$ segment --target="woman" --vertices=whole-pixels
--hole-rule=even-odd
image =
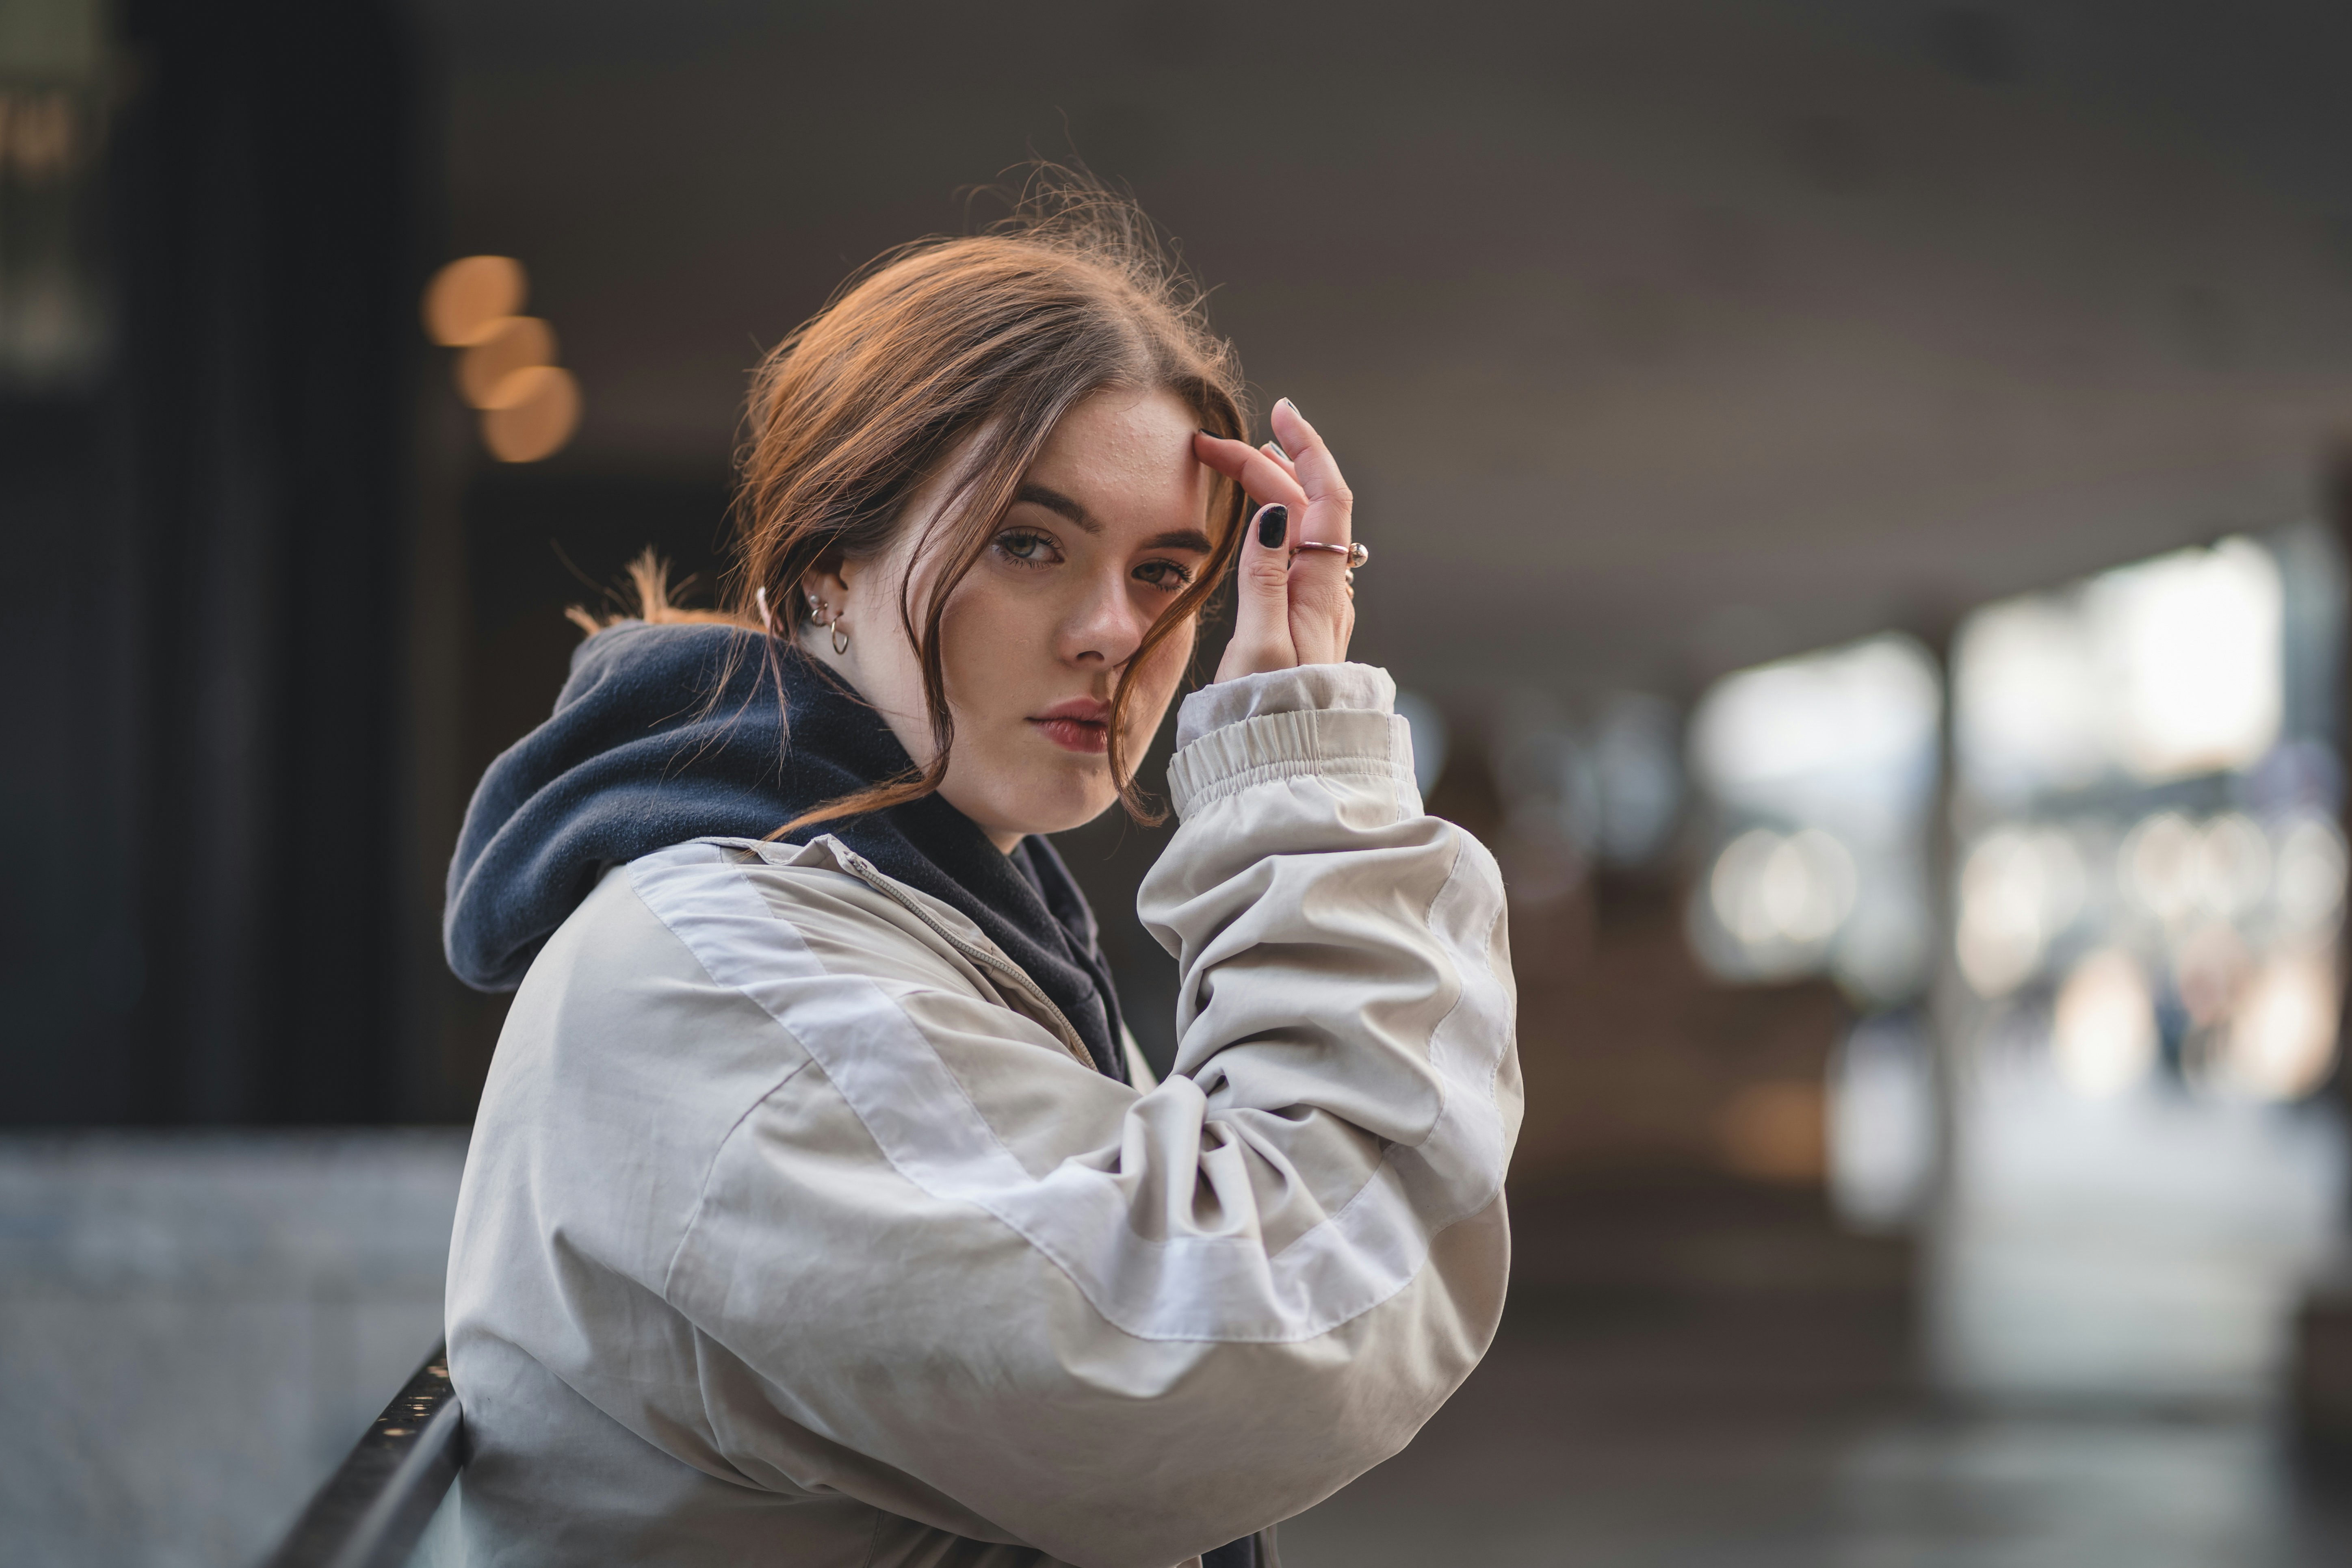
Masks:
[[[1077,1564],[1136,1568],[1272,1563],[1270,1529],[1400,1448],[1476,1363],[1500,1313],[1508,1247],[1500,1183],[1518,1120],[1512,995],[1496,870],[1475,840],[1422,812],[1388,677],[1344,660],[1352,623],[1349,492],[1314,426],[1279,402],[1265,448],[1244,443],[1237,368],[1127,210],[1096,197],[888,258],[771,355],[756,376],[728,613],[677,612],[647,568],[640,618],[592,628],[551,719],[492,764],[472,804],[451,874],[446,934],[453,967],[481,987],[520,986],[482,1097],[457,1221],[447,1300],[451,1366],[470,1433],[462,1509],[471,1557],[498,1563]],[[1146,800],[1129,774],[1188,668],[1202,603],[1237,562],[1235,629],[1212,682],[1182,703],[1169,784],[1181,825],[1139,896],[1140,918],[1181,967],[1175,1070],[1156,1087],[1125,1032],[1086,903],[1044,836]]]

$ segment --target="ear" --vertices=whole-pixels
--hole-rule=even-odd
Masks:
[[[825,605],[829,616],[847,607],[850,580],[856,573],[856,569],[837,547],[824,552],[803,574],[798,586],[804,612],[809,608],[807,601],[813,596]]]

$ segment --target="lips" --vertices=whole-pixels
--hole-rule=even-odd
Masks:
[[[1082,698],[1067,700],[1030,718],[1027,721],[1038,728],[1053,743],[1069,752],[1101,754],[1108,749],[1108,704],[1094,699]]]

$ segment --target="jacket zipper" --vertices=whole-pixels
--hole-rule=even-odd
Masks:
[[[845,847],[836,857],[862,881],[903,908],[973,965],[1006,980],[1044,1011],[1053,1025],[1060,1041],[1078,1062],[1095,1071],[1101,1071],[1086,1043],[1055,1004],[1017,966],[995,952],[974,945],[946,928],[914,902],[900,888]]]

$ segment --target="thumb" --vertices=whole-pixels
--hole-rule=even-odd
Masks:
[[[1296,666],[1298,661],[1289,625],[1289,533],[1292,526],[1289,509],[1278,502],[1263,507],[1252,521],[1237,570],[1235,629],[1216,675],[1219,680]]]

